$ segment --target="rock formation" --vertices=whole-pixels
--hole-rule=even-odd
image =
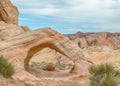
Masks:
[[[111,33],[107,32],[93,33],[86,33],[78,32],[75,34],[67,34],[66,36],[80,47],[84,53],[85,57],[89,58],[89,60],[90,58],[92,62],[97,65],[98,64],[108,63],[114,65],[114,66],[119,68],[120,64],[119,65],[120,60],[119,56],[120,58],[120,33]]]
[[[22,26],[22,27],[12,24],[8,24],[3,22],[0,22],[0,39],[1,41],[4,40],[8,39],[15,36],[19,35],[27,31],[29,31],[29,29],[26,30],[26,29],[27,28]]]
[[[88,50],[84,50],[84,53],[85,57],[89,57],[94,64],[99,64],[108,63],[116,67],[120,68],[120,50],[119,49],[115,50],[112,49],[108,47],[107,48],[103,48],[103,50],[100,46],[99,48],[97,47],[95,48],[89,48]]]
[[[73,42],[77,44],[79,47],[83,49],[84,48],[88,48],[89,46],[89,45],[88,41],[84,38],[78,38],[73,41]]]
[[[29,63],[32,57],[33,59],[34,57],[34,55],[38,52],[45,48],[49,48],[59,53],[64,56],[70,60],[74,63],[74,65],[70,72],[73,72],[82,75],[88,74],[88,68],[91,64],[91,63],[88,59],[84,57],[83,53],[79,47],[74,43],[68,39],[69,38],[55,31],[50,28],[45,28],[32,31],[27,28],[28,27],[21,26],[17,26],[18,22],[18,13],[17,8],[13,6],[9,0],[0,0],[0,55],[1,55],[7,59],[13,65],[15,70],[15,74],[11,77],[15,80],[21,80],[25,82],[27,80],[31,81],[32,80],[38,80],[40,84],[41,83],[44,82],[43,85],[38,84],[40,85],[38,86],[51,86],[56,83],[58,85],[53,85],[56,86],[61,86],[60,84],[60,80],[47,80],[47,83],[50,83],[48,84],[45,83],[46,79],[44,79],[38,78],[27,71],[29,67]],[[65,78],[68,80],[63,82],[69,82],[64,85],[66,86],[73,82],[69,80],[71,78]],[[26,82],[27,84],[27,86],[32,84]],[[35,85],[39,83],[37,82],[32,86],[37,86]],[[55,82],[53,83],[51,85],[50,84],[51,82]],[[23,86],[26,84],[22,85]],[[78,85],[73,85],[76,86]]]
[[[7,23],[14,24],[18,25],[18,13],[19,15],[17,8],[11,4],[13,3],[10,2],[10,0],[0,0],[0,21],[3,21]]]
[[[68,36],[70,40],[71,40],[80,46],[80,48],[86,48],[94,46],[106,46],[111,47],[115,49],[120,48],[120,33],[110,33],[106,32],[94,33],[85,33],[79,32],[75,34],[69,34],[65,35]]]
[[[8,0],[0,0],[0,55],[1,55],[9,61],[13,66],[15,70],[15,72],[13,76],[12,77],[13,82],[6,82],[11,86],[23,86],[89,86],[85,84],[87,79],[88,79],[89,75],[88,68],[91,64],[96,63],[94,64],[99,64],[107,62],[111,62],[114,65],[120,66],[119,61],[120,63],[119,55],[120,51],[115,49],[113,53],[113,48],[116,49],[120,48],[120,34],[118,33],[105,33],[107,32],[101,33],[85,33],[79,32],[75,34],[69,34],[65,36],[55,31],[48,27],[49,28],[42,28],[37,30],[31,31],[28,27],[24,26],[18,26],[18,11],[16,7],[12,5],[12,3]],[[44,65],[47,67],[41,66],[45,71],[50,70],[43,74],[48,74],[45,76],[51,76],[49,77],[40,77],[36,76],[27,70],[29,70],[29,62],[33,57],[33,61],[43,62],[55,62],[58,57],[62,58],[61,62],[62,61],[66,63],[72,63],[72,68],[68,71],[61,71],[57,70],[57,72],[52,72],[56,69],[54,65],[47,64]],[[2,78],[6,81],[10,80],[12,79],[8,79]],[[116,57],[115,61],[112,57]],[[3,85],[1,86],[5,86],[7,85]],[[17,80],[18,83],[16,83]],[[102,48],[103,50],[100,49]],[[50,77],[53,76],[55,77]]]
[[[66,37],[56,32],[49,28],[45,28],[47,29],[43,29],[32,31],[24,32],[24,33],[14,37],[8,39],[0,42],[1,43],[0,50],[0,54],[6,57],[7,57],[12,64],[15,65],[16,71],[17,72],[18,70],[21,71],[26,68],[27,68],[28,63],[34,54],[35,54],[39,51],[47,47],[48,47],[55,50],[65,56],[72,60],[74,62],[79,61],[80,58],[80,62],[85,64],[87,66],[87,64],[89,64],[89,62],[87,62],[87,59],[83,58],[82,53],[82,51],[73,43]],[[79,69],[79,70],[79,72],[80,71],[87,70],[87,67],[85,68],[85,65],[83,69]],[[24,66],[21,65],[22,63]],[[74,71],[76,71],[78,70],[78,68],[77,70]],[[83,65],[82,63],[81,65]],[[20,66],[20,69],[19,67]]]
[[[15,70],[15,74],[13,76],[14,79],[19,79],[24,80],[29,79],[27,80],[33,79],[37,80],[37,78],[31,74],[26,71],[28,67],[28,63],[34,54],[35,54],[39,51],[47,47],[51,48],[51,49],[55,50],[63,55],[67,57],[75,63],[75,68],[73,70],[74,72],[82,74],[86,73],[88,69],[87,69],[90,64],[90,62],[86,59],[82,57],[84,57],[81,50],[72,42],[66,37],[60,34],[49,28],[45,28],[40,30],[30,31],[24,32],[21,34],[8,39],[4,40],[0,42],[1,43],[0,48],[0,55],[1,55],[7,58],[14,66]]]

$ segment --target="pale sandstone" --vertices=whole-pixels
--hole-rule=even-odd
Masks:
[[[23,26],[21,27],[13,24],[9,24],[2,22],[0,22],[0,40],[5,40],[10,38],[21,34],[27,31],[29,31],[29,29],[28,28]]]
[[[28,31],[23,33],[19,35],[8,39],[0,42],[1,43],[0,50],[0,55],[2,55],[8,59],[13,65],[15,69],[16,73],[13,76],[14,79],[18,79],[18,78],[22,80],[27,80],[25,79],[32,80],[40,80],[34,76],[26,71],[28,67],[28,64],[30,60],[33,56],[35,54],[45,48],[48,47],[58,52],[68,58],[75,63],[75,68],[71,71],[75,71],[73,72],[81,74],[83,75],[87,73],[88,73],[88,68],[91,64],[89,60],[83,56],[81,49],[75,44],[68,39],[68,38],[53,30],[49,28],[45,28],[43,29],[32,31]]]
[[[88,68],[92,63],[89,59],[84,57],[83,53],[79,47],[65,36],[55,31],[50,28],[45,28],[32,31],[27,27],[23,26],[17,26],[18,22],[18,13],[19,15],[17,8],[11,4],[10,0],[0,0],[0,55],[1,55],[9,61],[13,66],[15,70],[15,72],[13,76],[12,75],[12,79],[18,81],[23,81],[18,84],[17,82],[17,86],[19,85],[22,86],[37,86],[38,83],[38,86],[68,86],[85,86],[78,82],[75,81],[78,74],[80,77],[81,75],[87,77],[87,79],[89,75]],[[51,56],[48,57],[50,59],[45,58],[49,61],[57,59],[55,58],[61,56],[62,56],[68,59],[74,64],[73,68],[69,71],[65,72],[58,72],[59,76],[63,76],[65,77],[60,77],[56,76],[56,78],[48,78],[50,77],[43,78],[39,77],[39,78],[28,72],[29,67],[29,63],[32,58],[35,58],[35,55],[42,50],[46,48],[49,48],[52,52]],[[11,86],[16,86],[16,85],[15,83],[11,83],[11,81],[8,85]],[[52,58],[50,57],[54,55],[58,55]],[[56,54],[54,54],[53,51],[56,52],[58,53]],[[75,77],[73,81],[72,78],[72,77]],[[45,50],[46,53],[49,50]],[[86,80],[82,80],[83,82]],[[2,85],[2,86],[6,86],[6,85]],[[64,59],[62,60],[67,60],[65,59]],[[6,79],[5,79],[6,81],[8,80]]]
[[[93,63],[97,65],[98,64],[108,63],[114,65],[112,66],[119,67],[120,65],[120,50],[107,50],[95,48],[87,50],[84,50],[84,55],[89,58],[92,59],[90,60],[94,62]]]

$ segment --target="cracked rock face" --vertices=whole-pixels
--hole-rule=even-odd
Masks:
[[[18,17],[19,13],[16,7],[12,5],[13,4],[9,1],[11,0],[0,0],[0,21],[4,21],[6,23],[14,24],[18,25]]]

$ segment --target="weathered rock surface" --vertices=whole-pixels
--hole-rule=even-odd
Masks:
[[[13,3],[10,2],[10,0],[0,0],[0,21],[3,21],[7,23],[14,24],[18,25],[18,13],[19,15],[17,8],[11,4]]]
[[[120,51],[118,50],[113,50],[113,48],[120,48],[120,34],[118,33],[85,33],[79,32],[75,34],[71,34],[67,35],[68,37],[65,36],[55,31],[50,28],[45,28],[32,31],[27,27],[25,26],[17,26],[18,22],[18,13],[19,15],[17,8],[11,4],[10,0],[0,0],[0,55],[1,55],[7,59],[12,64],[15,69],[15,73],[12,77],[12,79],[7,80],[9,79],[1,78],[0,76],[0,79],[5,80],[5,83],[0,83],[3,86],[9,85],[10,86],[22,86],[88,86],[85,84],[87,84],[86,80],[88,79],[89,75],[88,68],[92,63],[99,64],[108,62],[116,66],[120,66],[119,61],[120,63],[119,55],[120,57]],[[63,71],[59,70],[55,71],[56,69],[54,65],[46,64],[42,66],[43,71],[39,71],[37,68],[38,75],[36,74],[37,75],[32,74],[29,70],[29,64],[31,60],[35,62],[51,62],[55,63],[58,59],[59,58],[63,58],[58,61],[65,63],[72,63],[72,67],[68,72],[68,70]],[[90,58],[93,62],[89,61]],[[32,72],[37,73],[34,70]],[[102,50],[100,49],[104,46]],[[7,81],[12,81],[13,82],[9,82]]]
[[[118,49],[116,48],[120,48],[120,33],[110,33],[106,32],[94,33],[85,33],[79,32],[75,34],[69,34],[67,35],[69,38],[70,39],[74,42],[80,46],[80,48],[87,48],[93,46],[106,46],[114,48]],[[79,40],[81,41],[78,41]]]
[[[88,41],[84,38],[78,38],[73,41],[73,42],[77,44],[79,47],[83,49],[84,48],[88,48],[89,46],[89,45]]]
[[[94,64],[98,64],[109,63],[117,67],[119,67],[120,66],[119,61],[120,63],[120,49],[119,51],[120,47],[120,33],[110,33],[106,32],[96,33],[85,33],[79,32],[75,34],[69,34],[67,35],[71,41],[72,40],[75,43],[81,48],[82,48],[85,56],[86,57],[90,58],[91,60]]]
[[[92,47],[94,48],[90,48],[82,51],[84,51],[85,58],[86,57],[90,58],[93,63],[97,65],[98,64],[108,63],[111,64],[116,67],[120,67],[120,49],[118,49],[114,50],[108,47],[107,48],[103,48],[99,47],[100,48],[96,47]]]
[[[83,55],[82,57],[82,52],[75,44],[70,41],[69,40],[68,38],[52,30],[53,29],[45,28],[47,29],[42,29],[34,31],[25,32],[22,34],[11,38],[7,40],[1,41],[0,52],[1,50],[1,55],[5,56],[11,59],[12,64],[16,65],[19,63],[13,62],[12,63],[12,58],[14,58],[22,60],[23,59],[25,63],[25,68],[26,66],[31,58],[32,58],[33,55],[42,49],[46,48],[47,47],[48,47],[55,50],[65,56],[74,61],[79,60],[77,59],[82,59],[84,60]],[[15,53],[16,52],[12,51],[13,50],[17,51],[18,50],[22,50],[20,53],[19,51]],[[6,51],[10,50],[8,49],[11,49],[10,52],[6,52]],[[19,57],[18,55],[23,55]],[[24,54],[19,54],[22,53]],[[86,61],[87,63],[87,60],[84,61]],[[11,53],[13,52],[13,54]],[[14,59],[13,61],[15,61]],[[19,61],[21,62],[23,61]],[[24,55],[26,56],[23,56]]]
[[[75,81],[76,79],[80,78],[80,79],[83,83],[85,80],[81,79],[81,76],[83,77],[83,76],[88,78],[89,75],[88,68],[91,64],[92,63],[88,60],[89,59],[84,57],[83,53],[79,47],[74,43],[68,39],[69,38],[55,31],[50,28],[45,28],[32,31],[28,28],[24,26],[17,26],[18,22],[18,11],[16,7],[11,4],[10,0],[0,0],[0,55],[1,55],[9,61],[13,66],[15,70],[15,72],[13,76],[12,75],[12,79],[18,81],[17,85],[18,86],[18,82],[20,86],[62,86],[80,86],[82,85],[83,86],[82,83]],[[73,66],[69,72],[60,72],[55,74],[55,76],[56,77],[50,78],[48,77],[44,78],[38,77],[29,72],[28,71],[29,67],[29,63],[32,57],[33,59],[35,54],[39,52],[45,48],[48,48],[58,53],[58,54],[55,55],[62,56],[69,59],[69,61],[72,61],[73,65]],[[9,82],[4,85],[1,86],[7,86],[5,85],[9,83],[12,86],[16,86],[14,83]],[[47,73],[50,75],[54,74],[55,73]],[[45,68],[48,70],[50,67],[51,66]],[[56,75],[61,74],[58,76],[62,76],[64,77],[59,77]],[[37,54],[39,55],[41,53]],[[46,60],[48,58],[47,56]],[[7,79],[4,80],[7,81]]]
[[[28,31],[30,30],[26,30],[25,27],[21,27],[13,24],[9,24],[2,22],[0,22],[0,39],[1,41],[4,40],[8,39],[15,36],[19,35],[27,31]]]
[[[75,68],[72,70],[75,72],[83,75],[87,73],[88,73],[88,68],[91,64],[88,60],[88,59],[83,56],[82,52],[78,46],[77,46],[66,37],[53,30],[49,28],[45,28],[43,29],[32,31],[23,32],[22,34],[18,35],[2,41],[0,41],[0,55],[1,55],[7,58],[13,65],[16,71],[16,72],[13,76],[14,79],[27,80],[25,79],[31,80],[29,79],[35,80],[39,80],[35,76],[31,74],[26,71],[28,67],[28,64],[30,60],[33,56],[35,54],[45,48],[48,47],[56,51],[65,56],[75,63]]]

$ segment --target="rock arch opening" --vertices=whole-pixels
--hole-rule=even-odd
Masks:
[[[38,72],[38,67],[41,68],[43,67],[41,66],[45,67],[42,69],[49,71],[46,73],[49,77],[49,75],[54,73],[50,73],[57,70],[57,72],[61,72],[62,70],[66,69],[66,72],[72,71],[71,70],[73,67],[73,63],[71,59],[66,55],[58,48],[54,45],[53,44],[45,43],[37,46],[32,47],[29,51],[27,56],[24,62],[25,71],[26,70],[30,72],[30,67],[34,65],[37,67],[34,68],[33,66],[33,69],[37,69],[36,71],[37,71],[36,73],[39,73],[40,71]],[[48,56],[51,54],[49,54],[50,50],[52,54],[54,51],[54,54],[56,54],[55,58],[53,57]],[[43,53],[45,52],[47,56],[38,56]],[[54,60],[55,61],[50,62],[50,58]],[[36,58],[38,59],[35,59],[39,61],[35,61],[34,57],[35,58]],[[33,76],[35,74],[37,76],[36,74],[32,72]],[[65,60],[69,62],[64,62]],[[41,74],[44,75],[46,74]]]

